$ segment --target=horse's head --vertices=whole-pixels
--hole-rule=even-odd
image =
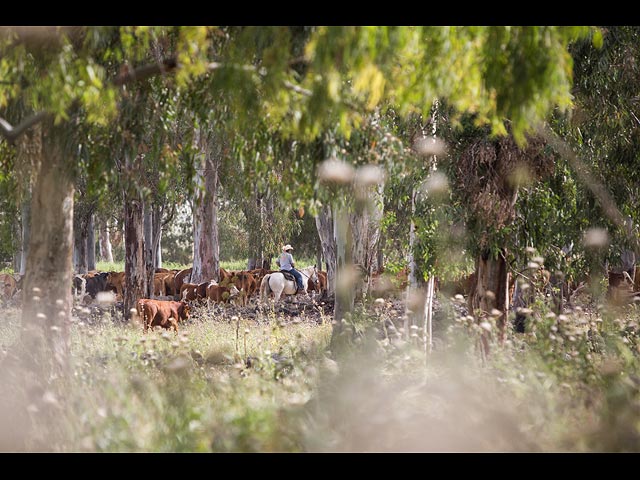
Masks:
[[[316,265],[311,266],[313,267],[309,267],[310,271],[310,273],[309,277],[316,285],[318,284],[318,280],[317,271]]]

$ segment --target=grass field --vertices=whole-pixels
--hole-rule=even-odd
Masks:
[[[436,341],[434,353],[425,357],[420,329],[406,342],[392,305],[375,304],[353,318],[359,334],[348,352],[340,355],[328,350],[331,322],[318,323],[302,318],[284,320],[271,313],[260,313],[254,318],[223,319],[215,310],[197,309],[191,321],[181,327],[180,335],[158,331],[143,336],[141,325],[116,323],[108,317],[93,325],[76,322],[71,328],[72,376],[52,381],[48,391],[35,393],[24,385],[27,375],[10,375],[2,380],[2,414],[13,418],[12,401],[27,414],[20,430],[25,436],[26,451],[172,452],[429,451],[640,451],[640,384],[637,334],[639,309],[634,305],[610,311],[589,303],[557,318],[542,303],[534,307],[526,335],[510,333],[503,346],[490,339],[491,353],[484,361],[477,348],[479,336],[495,331],[495,324],[478,325],[459,313],[457,305],[441,298],[435,321]],[[19,310],[8,309],[0,326],[3,356],[17,338]]]

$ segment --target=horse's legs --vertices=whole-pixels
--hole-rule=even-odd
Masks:
[[[274,290],[274,306],[276,302],[277,303],[281,296],[283,291],[283,289],[279,289],[281,290]]]

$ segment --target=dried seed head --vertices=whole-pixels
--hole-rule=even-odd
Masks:
[[[317,173],[319,180],[323,183],[342,185],[351,183],[355,175],[355,171],[352,165],[335,158],[331,158],[326,160],[319,165]]]
[[[439,156],[445,154],[447,149],[447,145],[444,141],[437,137],[431,136],[426,136],[424,137],[420,137],[415,140],[413,147],[416,152],[420,155],[427,156],[434,155]]]
[[[429,175],[421,185],[420,190],[429,197],[437,199],[449,193],[449,184],[447,176],[443,173],[439,171],[435,171]]]
[[[115,294],[116,293],[108,291],[110,292],[98,292],[96,296],[96,300],[99,304],[106,305],[114,304],[116,300]],[[134,310],[136,309],[131,309]]]
[[[609,243],[609,236],[607,230],[602,228],[591,228],[586,231],[583,238],[583,243],[586,248],[598,248],[607,247]]]
[[[365,165],[360,167],[356,171],[354,180],[356,185],[364,187],[372,186],[380,184],[385,181],[385,173],[379,166],[373,165]]]
[[[178,373],[186,370],[190,367],[190,362],[188,358],[184,355],[180,355],[169,362],[166,367],[165,367],[167,371],[174,373]]]
[[[492,331],[492,327],[491,323],[484,321],[480,323],[480,327],[488,332]]]

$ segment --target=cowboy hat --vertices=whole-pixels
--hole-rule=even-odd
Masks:
[[[289,244],[288,244],[283,247],[283,251],[293,250],[293,247]]]

